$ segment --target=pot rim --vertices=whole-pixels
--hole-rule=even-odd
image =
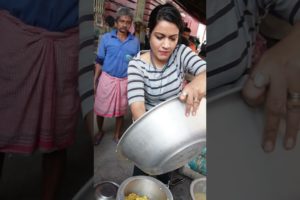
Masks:
[[[179,96],[174,96],[176,97],[173,97],[163,102],[162,102],[158,105],[154,107],[148,111],[144,113],[141,117],[134,121],[133,122],[127,129],[121,137],[118,143],[118,147],[124,137],[126,137],[126,133],[130,131],[134,125],[141,121],[153,112],[158,109],[165,104],[169,104],[168,103],[177,99],[180,101],[179,98]]]
[[[121,200],[120,198],[124,196],[124,190],[126,186],[127,186],[129,182],[136,180],[145,179],[155,182],[161,188],[163,188],[163,192],[164,190],[166,194],[168,199],[166,200],[173,200],[173,196],[169,188],[163,183],[157,179],[150,176],[138,175],[140,176],[133,176],[126,179],[122,182],[118,190],[117,195],[117,200]]]
[[[103,195],[104,194],[97,194],[98,188],[100,186],[104,184],[111,184],[117,188],[117,192],[120,186],[118,186],[120,185],[112,181],[101,181],[97,183],[97,185],[96,183],[94,187],[95,189],[95,195],[97,199],[110,200],[114,199],[117,196],[112,197],[108,197]]]
[[[204,182],[205,181],[206,183],[206,177],[203,177],[195,179],[191,182],[190,187],[190,194],[193,200],[195,200],[194,191],[194,186],[199,182]]]
[[[201,104],[198,109],[197,115],[190,118],[187,118],[182,112],[182,116],[176,115],[175,119],[183,120],[187,120],[187,124],[191,124],[193,132],[187,136],[189,138],[184,138],[186,136],[182,136],[183,138],[176,138],[172,141],[177,145],[175,146],[170,143],[166,146],[161,147],[164,152],[160,151],[160,153],[165,153],[164,158],[158,158],[161,160],[156,160],[156,155],[159,155],[159,153],[154,154],[150,152],[151,158],[147,157],[149,162],[144,162],[144,157],[136,151],[132,154],[133,148],[137,143],[131,145],[127,142],[130,141],[139,140],[143,142],[149,142],[143,137],[139,137],[135,138],[137,135],[136,131],[141,129],[142,126],[148,124],[148,119],[153,119],[155,120],[157,116],[164,116],[171,113],[165,111],[176,108],[184,113],[185,108],[185,104],[179,100],[178,96],[169,99],[159,104],[159,105],[148,111],[136,121],[129,126],[122,136],[116,147],[115,152],[120,159],[131,161],[145,172],[152,175],[157,175],[172,171],[184,165],[183,162],[188,162],[191,158],[192,149],[194,152],[198,148],[194,144],[198,143],[201,144],[203,139],[206,140],[206,114],[202,112],[206,111],[206,97],[201,98]],[[181,160],[171,159],[177,155],[182,159]],[[204,121],[205,123],[198,123],[197,119]],[[150,135],[149,131],[144,130],[147,132],[143,135]],[[154,122],[158,124],[162,123],[162,120]],[[186,127],[186,130],[189,130],[189,127]],[[172,150],[175,148],[176,153]],[[185,127],[182,124],[181,128]],[[170,162],[165,160],[170,159]],[[170,135],[165,137],[171,137]],[[177,150],[181,149],[182,151]]]

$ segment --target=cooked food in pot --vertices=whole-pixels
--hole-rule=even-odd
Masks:
[[[204,193],[195,193],[195,200],[206,200],[206,194]]]
[[[125,197],[125,200],[151,200],[146,196],[140,196],[134,193],[130,193],[129,195]]]

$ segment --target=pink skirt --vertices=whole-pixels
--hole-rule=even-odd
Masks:
[[[99,79],[98,85],[96,91],[94,110],[96,114],[96,115],[106,117],[117,117],[125,115],[128,107],[127,92],[127,78],[119,78],[113,77],[108,74],[104,72],[102,72]]]
[[[77,123],[80,101],[77,89],[78,71],[78,60],[79,46],[78,28],[74,28],[64,32],[50,32],[44,29],[27,25],[18,19],[12,16],[7,11],[0,11],[0,56],[0,119],[0,152],[23,153],[31,153],[37,150],[45,152],[66,148],[74,142],[75,128]]]

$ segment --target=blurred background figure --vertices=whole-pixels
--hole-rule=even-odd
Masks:
[[[190,35],[191,33],[191,29],[187,27],[184,27],[183,34],[182,32],[183,40],[185,40],[183,44],[187,44],[186,46],[190,47],[191,48],[193,52],[197,52],[197,47],[194,42]]]
[[[134,36],[138,38],[140,42],[140,48],[141,50],[145,49],[145,44],[146,40],[145,42],[146,36],[146,27],[144,23],[140,21],[136,21],[135,23],[134,21]]]
[[[105,24],[108,30],[106,31],[109,32],[114,28],[115,28],[115,21],[114,17],[113,17],[110,15],[109,15],[105,17]]]
[[[206,41],[204,41],[200,46],[200,50],[198,55],[203,59],[206,59]]]

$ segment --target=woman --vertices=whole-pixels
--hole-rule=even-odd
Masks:
[[[129,62],[128,73],[128,100],[134,121],[138,119],[147,111],[156,106],[160,103],[172,97],[180,95],[180,99],[186,103],[186,116],[195,115],[197,109],[202,98],[205,94],[206,86],[206,65],[205,61],[200,59],[190,48],[183,45],[179,45],[180,38],[183,30],[183,24],[180,13],[175,7],[170,4],[157,6],[151,13],[148,26],[149,28],[149,34],[150,50],[142,51],[134,58]],[[183,87],[185,73],[190,73],[196,76],[192,82]],[[169,179],[168,175],[161,175],[162,182],[167,183]],[[134,168],[134,175],[142,173],[138,168]]]

